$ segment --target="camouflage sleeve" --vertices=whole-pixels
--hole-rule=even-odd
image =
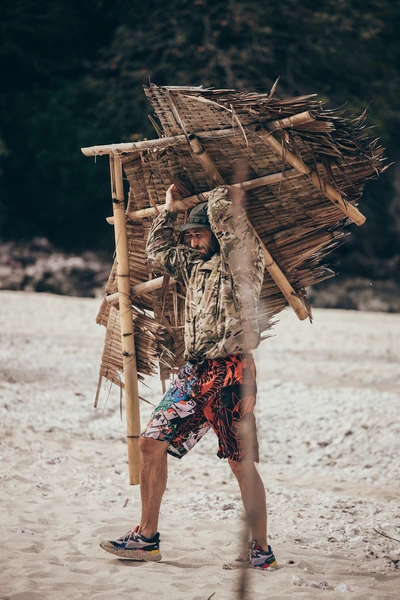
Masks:
[[[254,324],[257,316],[258,303],[264,275],[265,261],[263,249],[255,234],[252,226],[247,217],[246,212],[242,206],[233,204],[230,199],[228,189],[223,186],[212,191],[208,198],[208,211],[211,227],[218,240],[221,249],[221,253],[227,264],[232,281],[235,301],[238,306],[243,323],[247,323],[250,329]]]
[[[166,273],[177,279],[182,281],[186,286],[190,275],[193,261],[192,259],[193,251],[185,245],[176,245],[175,235],[175,222],[177,217],[176,213],[164,210],[154,220],[148,238],[146,246],[146,258],[148,263],[152,270]]]

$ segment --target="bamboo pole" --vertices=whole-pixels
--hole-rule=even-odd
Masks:
[[[290,169],[285,171],[249,180],[231,185],[231,187],[237,188],[246,191],[268,185],[272,185],[278,183],[283,180],[297,178],[303,175],[298,170],[294,169]],[[128,212],[127,215],[132,221],[140,220],[147,217],[156,215],[157,213],[165,208],[165,204],[135,211]],[[199,195],[193,195],[184,199],[184,203],[188,205],[188,209],[195,203],[199,203],[205,200]],[[113,217],[108,217],[106,222],[113,223]],[[209,192],[203,192],[202,194],[206,199]]]
[[[224,181],[221,175],[218,171],[199,139],[196,134],[189,134],[188,139],[189,143],[192,150],[199,160],[208,176],[212,178],[213,182],[219,186],[224,185]]]
[[[182,134],[177,136],[165,137],[153,140],[146,140],[137,142],[133,142],[87,147],[80,148],[84,155],[89,157],[116,153],[121,152],[133,152],[160,147],[161,148],[179,143],[183,143],[187,141],[186,135]],[[269,121],[268,126],[274,129],[290,128],[313,121],[314,117],[307,111],[279,120]],[[220,130],[211,130],[198,133],[197,136],[201,139],[230,137],[239,135],[239,128],[229,128]]]
[[[164,275],[144,282],[131,287],[130,292],[130,297],[132,298],[139,295],[151,292],[162,287],[164,280]],[[111,304],[119,303],[119,292],[106,296],[106,301]],[[169,285],[175,284],[176,280],[170,277],[169,281]]]
[[[254,233],[259,241],[263,249],[265,258],[265,267],[280,290],[300,320],[304,320],[312,317],[310,310],[303,303],[301,299],[297,294],[286,277],[283,273],[279,266],[275,261],[254,228]]]
[[[278,265],[262,241],[253,226],[253,231],[255,235],[260,243],[264,253],[265,259],[265,266],[274,281],[300,320],[303,320],[311,316],[310,312],[296,293]],[[205,170],[217,185],[224,185],[224,181],[221,175],[216,168],[211,159],[200,142],[195,135],[190,135],[188,139],[192,149],[203,166]]]
[[[311,122],[315,120],[315,117],[308,111],[300,113],[278,120],[272,121],[269,125],[268,123],[268,128],[275,129],[290,128],[294,127]]]
[[[360,226],[366,221],[366,217],[355,207],[344,200],[340,194],[331,186],[327,183],[324,183],[315,171],[305,164],[303,160],[288,150],[268,131],[259,134],[270,148],[279,156],[290,164],[302,174],[309,176],[315,187],[319,190],[356,224]]]
[[[124,379],[125,391],[129,477],[129,485],[139,484],[140,460],[139,446],[140,426],[140,417],[138,384],[132,309],[130,298],[130,285],[128,247],[121,159],[119,155],[110,155],[110,161],[111,183],[115,236],[117,268],[117,277],[120,313]]]

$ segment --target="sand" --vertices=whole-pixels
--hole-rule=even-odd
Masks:
[[[158,563],[134,563],[121,561],[99,549],[99,539],[117,537],[137,524],[140,510],[139,489],[127,484],[125,424],[120,418],[118,390],[103,390],[99,408],[92,408],[105,330],[93,323],[100,300],[40,294],[1,291],[0,310],[1,517],[0,600],[152,598],[200,600],[235,600],[240,571],[221,568],[238,554],[242,529],[242,511],[237,487],[226,463],[216,458],[216,439],[212,432],[182,461],[171,458],[169,481],[160,521],[163,559]],[[269,509],[269,535],[281,568],[271,573],[248,571],[248,599],[341,598],[377,600],[400,598],[400,543],[376,532],[400,539],[399,479],[400,314],[373,313],[317,309],[312,324],[298,321],[293,313],[285,311],[271,338],[265,341],[256,352],[259,387],[257,414],[261,451],[260,469],[267,490]],[[151,402],[158,402],[161,384],[154,377],[140,393]],[[146,422],[151,406],[142,403],[142,423]]]

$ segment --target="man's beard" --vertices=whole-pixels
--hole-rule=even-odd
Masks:
[[[207,251],[203,253],[202,251],[200,254],[201,258],[206,262],[206,261],[210,260],[215,253],[216,251],[214,250],[210,247]],[[206,249],[204,248],[203,248],[204,250]]]
[[[211,240],[210,246],[209,247],[201,246],[197,248],[196,249],[196,250],[205,262],[211,259],[214,254],[219,251],[219,244],[214,234],[213,233]],[[202,250],[202,252],[199,251]]]
[[[206,261],[210,260],[215,253],[219,250],[219,244],[215,236],[213,236],[211,242],[211,244],[209,248],[202,247],[202,249],[206,250],[206,252],[202,253],[201,254],[202,257],[204,261]]]

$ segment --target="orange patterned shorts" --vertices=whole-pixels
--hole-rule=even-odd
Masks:
[[[256,400],[256,371],[253,356],[249,353],[239,355],[232,355],[227,357],[207,360],[199,364],[187,363],[180,371],[159,405],[154,411],[148,424],[141,436],[169,442],[168,453],[180,459],[212,428],[218,437],[219,446],[217,455],[221,458],[227,458],[237,461],[248,459],[258,462],[258,445],[255,420],[253,412]]]

